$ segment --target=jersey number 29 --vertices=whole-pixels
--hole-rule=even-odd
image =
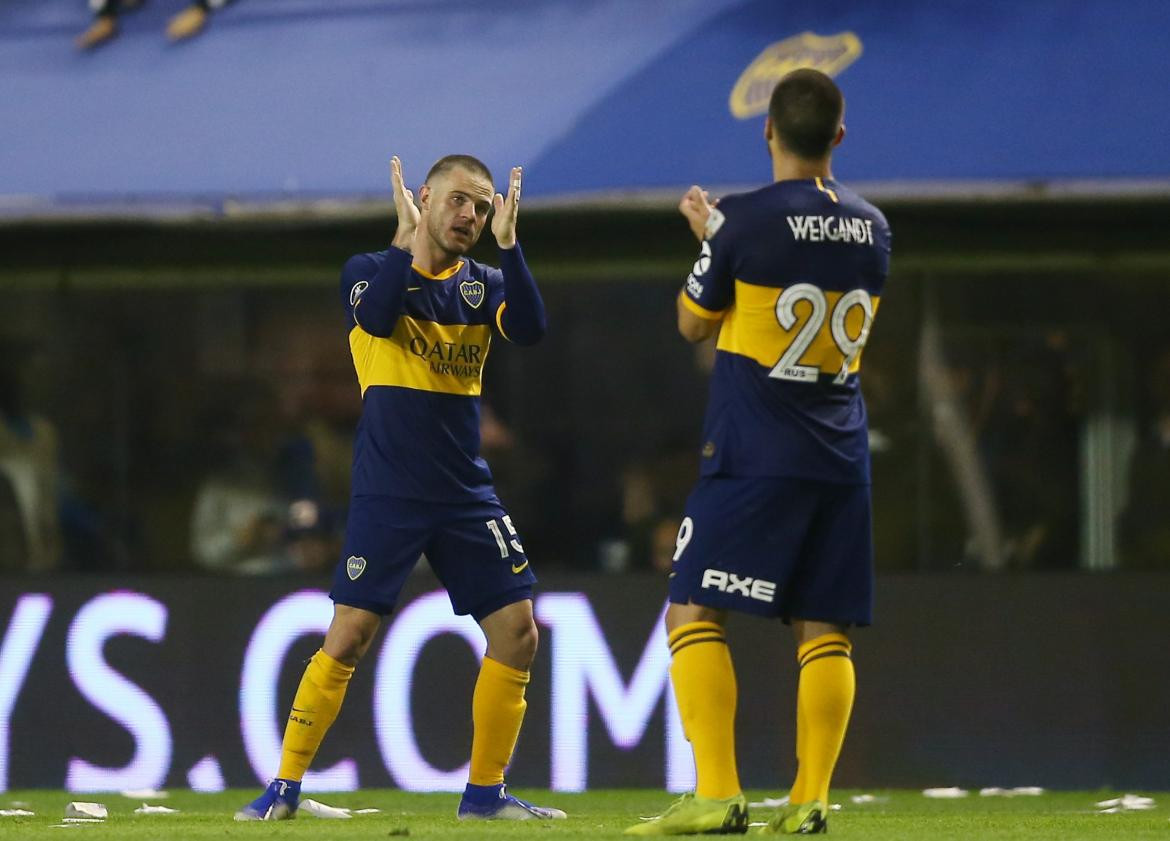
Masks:
[[[865,290],[857,289],[841,294],[830,310],[830,304],[824,291],[811,283],[798,283],[783,290],[776,303],[775,314],[784,331],[791,331],[801,319],[796,312],[796,303],[804,301],[810,305],[807,317],[769,374],[772,378],[800,381],[816,381],[821,372],[835,373],[834,383],[845,383],[851,368],[861,353],[867,341],[874,315],[873,300]],[[824,359],[820,365],[802,364],[802,359],[824,327],[827,318],[829,323],[829,336],[840,357],[839,367],[836,359]],[[856,337],[851,337],[846,327],[849,310],[860,306],[863,315],[861,327]],[[821,355],[826,357],[827,345]]]

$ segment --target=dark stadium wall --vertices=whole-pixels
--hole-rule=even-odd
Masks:
[[[857,704],[835,783],[842,787],[1014,786],[1143,788],[1162,782],[1170,737],[1164,722],[1170,675],[1156,664],[1170,613],[1170,577],[1164,574],[1053,575],[896,575],[880,579],[876,627],[856,632]],[[294,589],[273,580],[75,578],[5,579],[0,602],[0,789],[68,786],[75,789],[250,786],[274,771],[269,764],[296,681],[330,613],[323,589]],[[536,606],[543,640],[529,696],[528,717],[510,777],[515,784],[571,789],[633,786],[685,788],[691,779],[687,750],[664,694],[666,661],[659,620],[664,587],[655,576],[601,577],[545,575]],[[349,691],[346,707],[314,766],[327,773],[308,784],[315,789],[391,786],[427,789],[460,787],[470,740],[469,700],[481,644],[475,625],[452,619],[448,603],[429,574],[419,572],[384,636],[376,642]],[[787,629],[781,623],[735,618],[729,631],[739,676],[738,751],[746,785],[780,791],[792,775],[794,657]]]

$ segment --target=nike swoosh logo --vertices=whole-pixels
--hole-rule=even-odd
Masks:
[[[421,290],[419,289],[423,288],[420,286],[418,287],[408,287],[406,291],[408,292]]]
[[[292,706],[292,711],[299,713],[314,714],[314,711],[307,709],[302,709]]]
[[[525,560],[524,564],[516,565],[512,565],[511,570],[513,574],[517,574],[523,571],[529,565],[529,561]]]

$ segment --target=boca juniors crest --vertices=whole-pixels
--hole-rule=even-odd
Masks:
[[[350,556],[346,562],[346,570],[348,577],[352,580],[356,580],[365,570],[367,563],[364,557],[356,556]]]
[[[485,287],[483,282],[478,280],[471,280],[460,283],[459,290],[464,300],[473,308],[478,309],[484,300],[485,294]]]

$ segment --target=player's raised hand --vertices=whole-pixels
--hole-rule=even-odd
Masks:
[[[414,197],[412,191],[406,188],[402,173],[402,165],[400,159],[394,155],[391,159],[391,178],[393,190],[393,197],[398,223],[395,235],[392,244],[396,247],[409,251],[420,220],[420,212],[414,201]]]
[[[679,204],[679,211],[686,219],[691,230],[699,241],[704,240],[707,222],[713,207],[706,191],[695,185],[690,188],[683,196]]]
[[[493,199],[494,214],[491,224],[492,231],[500,248],[513,248],[516,243],[516,233],[522,176],[522,167],[513,167],[510,172],[508,192],[506,198],[497,192]]]

